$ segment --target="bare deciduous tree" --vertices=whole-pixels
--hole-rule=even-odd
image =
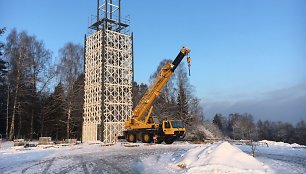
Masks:
[[[34,120],[37,119],[38,111],[38,90],[42,91],[47,81],[47,65],[51,58],[51,54],[49,50],[45,49],[44,45],[42,41],[38,41],[35,36],[30,36],[25,32],[18,33],[13,29],[7,38],[7,42],[5,52],[5,56],[8,61],[10,66],[10,70],[9,79],[13,94],[13,98],[12,103],[13,103],[12,110],[11,122],[9,139],[12,140],[15,133],[15,124],[16,116],[18,116],[18,132],[17,136],[20,137],[21,136],[20,132],[22,131],[28,134],[31,140],[34,132]],[[27,122],[29,119],[29,130],[24,128],[24,124],[28,125]]]
[[[9,135],[9,139],[12,140],[14,136],[15,130],[15,121],[17,109],[18,103],[19,105],[18,96],[19,96],[22,84],[22,79],[24,79],[24,76],[26,68],[27,48],[28,43],[29,45],[29,37],[23,32],[19,34],[18,34],[16,30],[13,30],[9,35],[7,38],[7,43],[5,51],[5,55],[8,60],[9,60],[11,68],[10,76],[10,80],[13,87],[13,107],[11,119],[11,123]]]
[[[65,122],[66,122],[66,130],[67,138],[70,138],[71,130],[72,119],[73,105],[72,101],[74,92],[74,84],[79,76],[83,73],[83,49],[81,45],[76,45],[72,43],[67,43],[59,52],[60,63],[58,66],[58,70],[60,78],[64,85],[65,90],[66,102],[66,107],[65,109],[67,118]]]

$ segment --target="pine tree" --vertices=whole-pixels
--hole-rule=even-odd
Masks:
[[[73,87],[72,106],[71,126],[71,134],[72,138],[80,139],[82,134],[83,113],[84,99],[84,74],[81,74],[77,79],[74,84]]]
[[[190,85],[189,80],[187,74],[186,68],[183,62],[181,62],[181,63],[178,67],[175,73],[176,73],[177,95],[177,113],[176,118],[182,120],[186,126],[187,130],[188,131],[192,130],[195,126],[195,122],[197,117],[199,117],[200,116],[196,114],[192,115],[190,111],[191,101],[195,98],[192,93],[191,90],[192,90],[192,86]]]
[[[149,87],[145,84],[141,83],[142,84],[137,84],[137,82],[133,82],[132,84],[133,92],[133,99],[132,97],[133,104],[133,108],[135,108],[138,103],[147,90],[148,88]]]
[[[222,131],[224,126],[223,123],[223,116],[220,114],[216,114],[213,119],[213,124],[214,124]]]
[[[5,43],[0,42],[0,58],[3,54],[3,50],[5,45],[3,44]],[[6,29],[7,28],[0,28],[0,35],[1,37],[4,33]]]
[[[56,140],[60,140],[65,138],[66,136],[66,115],[65,110],[66,106],[65,99],[64,91],[64,87],[62,83],[59,83],[55,88],[54,93],[49,96],[46,100],[42,109],[41,126],[41,136],[48,136],[52,137],[52,139]]]
[[[186,87],[185,89],[181,80],[179,80],[178,83],[178,91],[177,98],[178,114],[178,118],[182,119],[186,124],[190,124],[190,118],[188,118],[189,110],[188,106],[188,102],[186,92]]]

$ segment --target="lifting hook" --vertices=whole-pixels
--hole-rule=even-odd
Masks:
[[[191,62],[190,64],[191,60],[190,56],[188,56],[187,59],[188,67],[189,71],[189,75],[190,77],[190,72]]]

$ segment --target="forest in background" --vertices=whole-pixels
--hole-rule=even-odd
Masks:
[[[84,55],[83,48],[80,44],[68,43],[61,48],[58,53],[58,63],[54,63],[54,59],[50,50],[45,47],[44,42],[38,39],[34,36],[30,36],[25,32],[18,33],[14,28],[8,35],[5,43],[0,43],[0,133],[2,137],[11,140],[18,138],[22,138],[30,140],[37,139],[41,136],[50,136],[54,140],[59,140],[71,138],[81,139],[82,131],[83,114],[84,76]],[[187,72],[186,65],[182,62],[154,103],[153,115],[158,115],[162,119],[172,118],[181,120],[185,123],[188,133],[187,138],[200,139],[211,137],[207,132],[212,132],[214,137],[238,139],[268,140],[281,141],[291,143],[297,143],[306,145],[306,126],[303,120],[294,125],[289,123],[265,121],[260,120],[255,123],[251,114],[232,113],[227,117],[217,113],[212,121],[204,119],[203,109],[200,104],[200,99],[194,95],[195,88],[189,83]],[[148,87],[148,84],[139,84],[133,81],[133,100],[134,108]],[[160,64],[150,78],[151,83],[152,82],[164,64],[172,61],[169,59],[164,59]],[[5,31],[4,27],[0,31],[1,38]]]

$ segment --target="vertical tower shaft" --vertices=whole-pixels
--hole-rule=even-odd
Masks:
[[[82,138],[84,142],[95,141],[100,140],[107,143],[114,142],[117,136],[121,135],[124,128],[124,121],[130,117],[132,112],[132,91],[133,69],[133,39],[131,34],[129,34],[127,22],[121,22],[129,20],[127,18],[121,19],[120,0],[97,0],[97,16],[95,16],[96,21],[92,22],[89,27],[91,34],[85,38],[85,80],[84,113],[83,134]]]

